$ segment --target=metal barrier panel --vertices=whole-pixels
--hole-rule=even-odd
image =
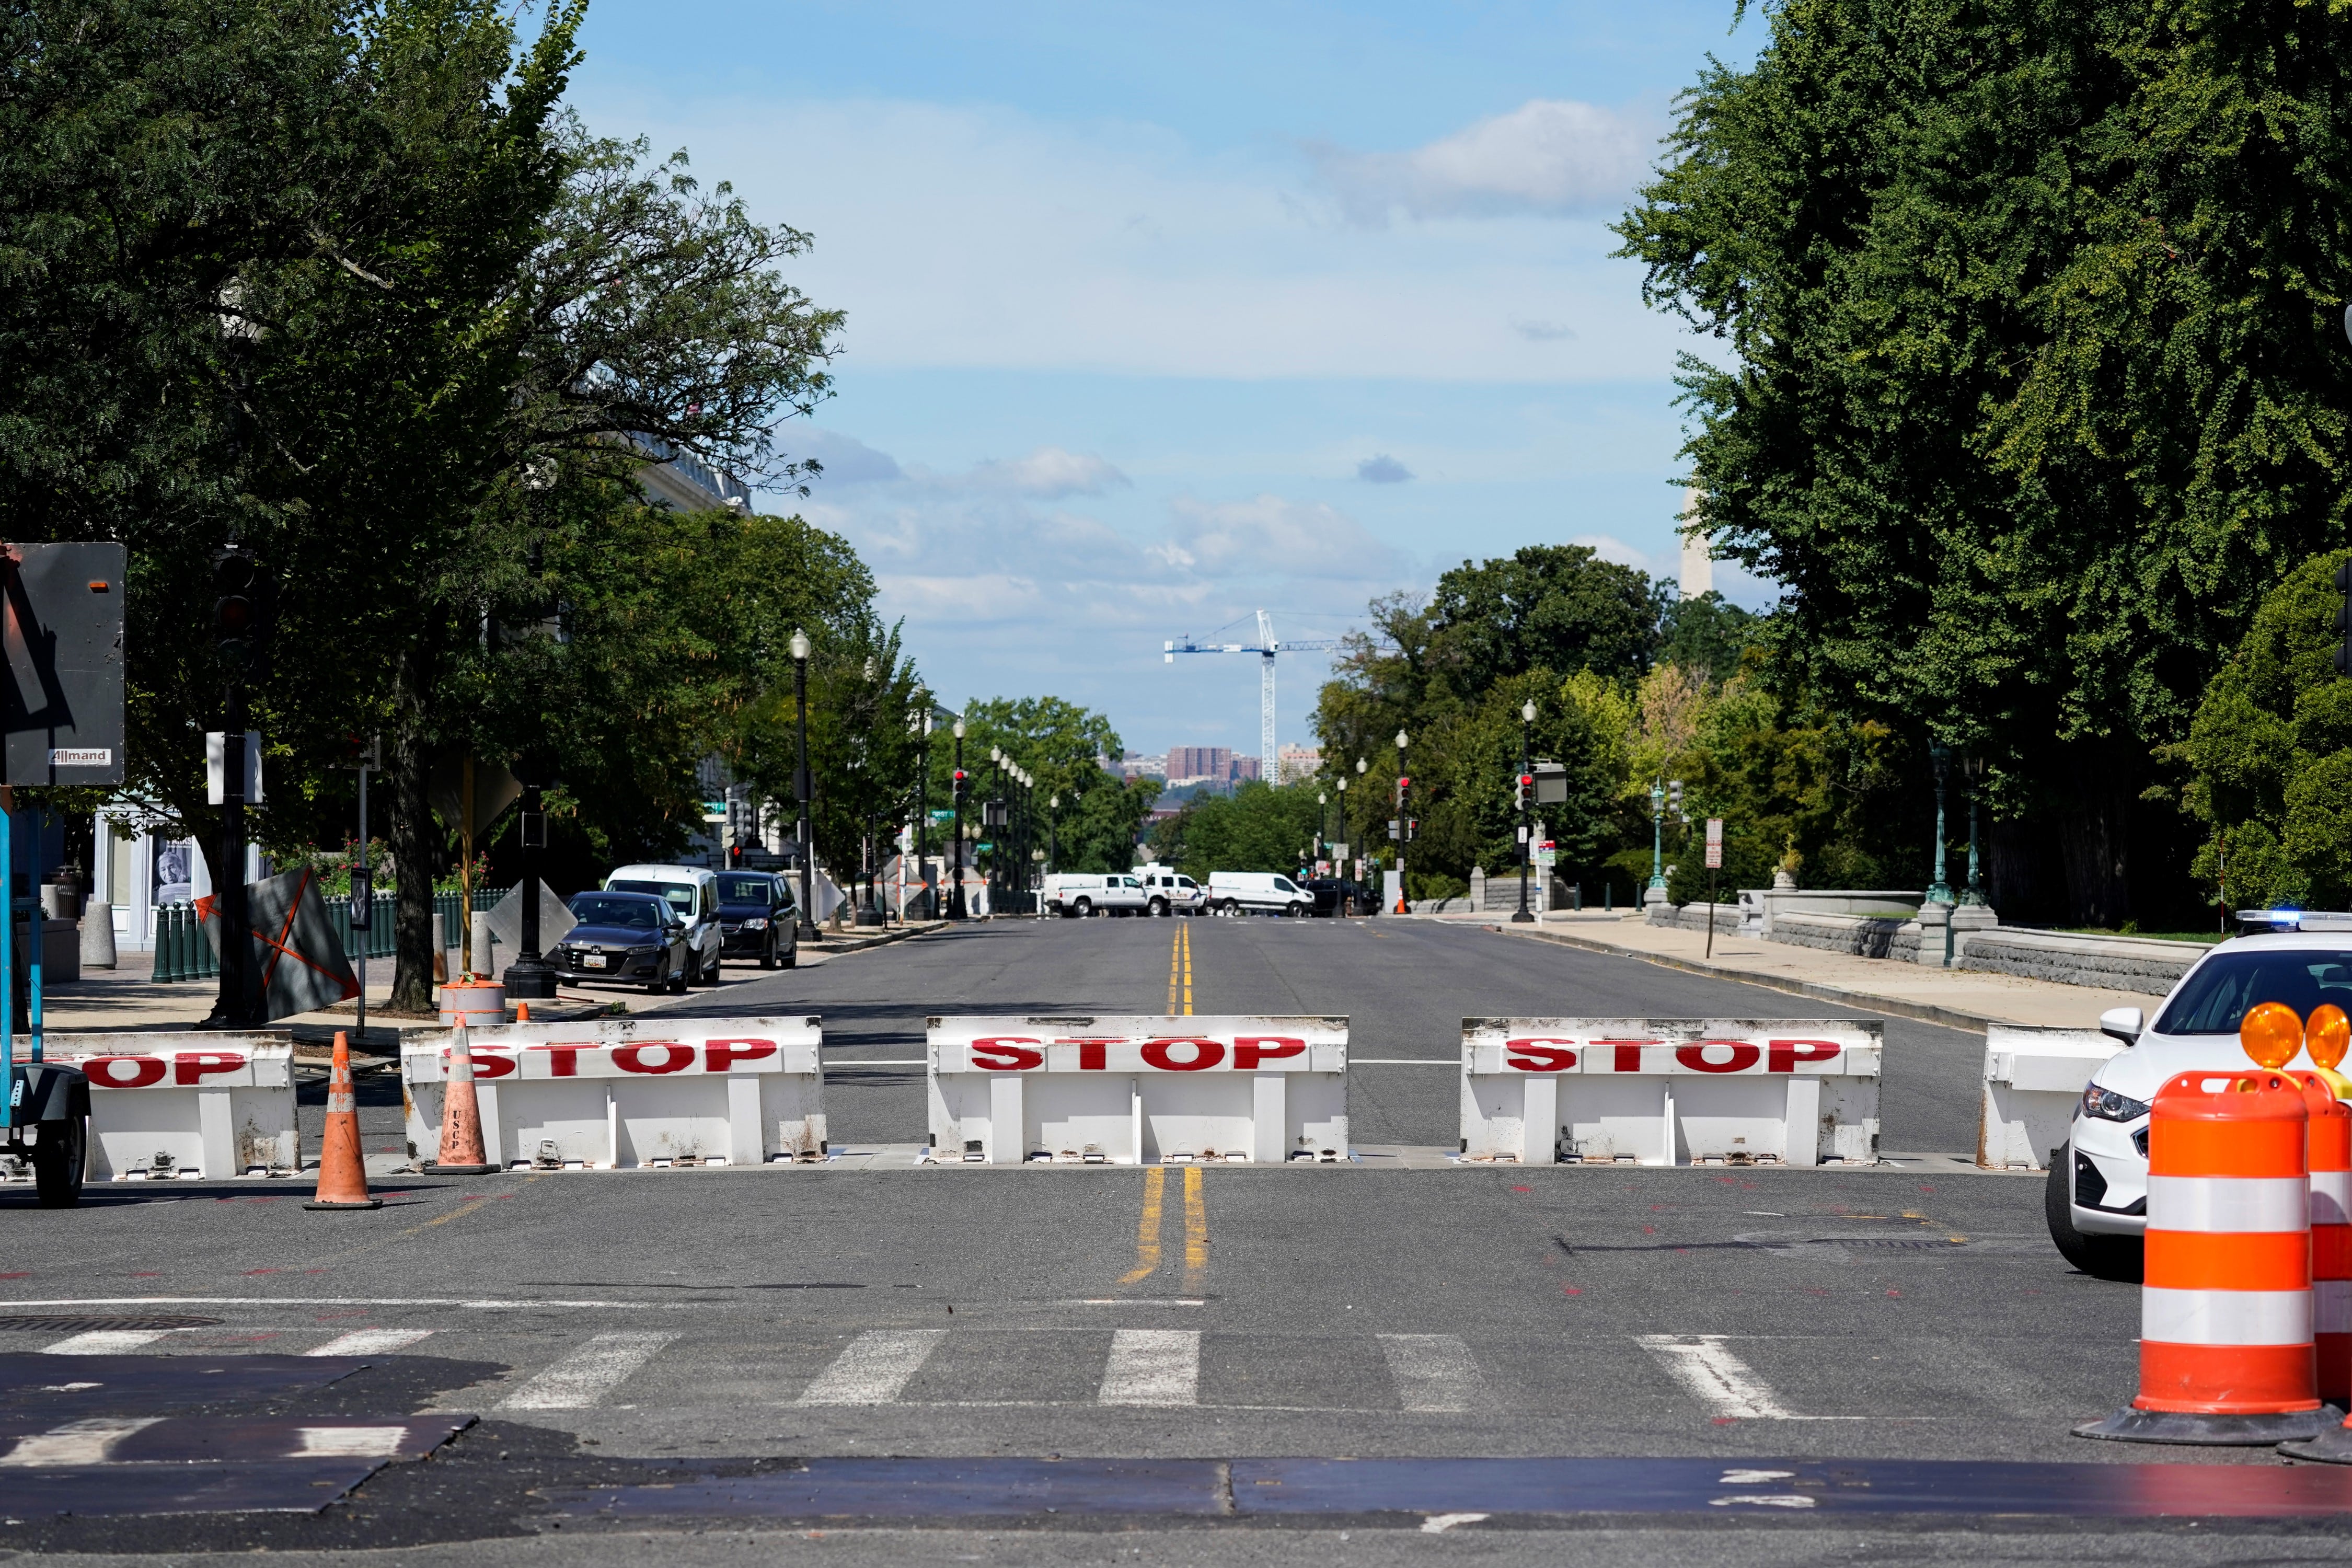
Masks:
[[[2123,1049],[2121,1043],[2093,1029],[1993,1025],[1987,1029],[1977,1163],[1990,1169],[2045,1170],[2049,1152],[2069,1140],[2073,1117],[2091,1077],[2099,1065]]]
[[[1347,1108],[1347,1019],[1335,1017],[1213,1016],[935,1016],[929,1019],[927,1039],[930,1145],[936,1160],[1007,1164],[1027,1161],[1122,1164],[1203,1162],[1343,1161],[1349,1157]]]
[[[1851,1021],[1588,1018],[1465,1019],[1461,1067],[1461,1152],[1468,1160],[1513,1160],[1523,1163],[1754,1164],[1873,1163],[1877,1156],[1881,1025]]]
[[[810,1162],[822,1158],[827,1144],[820,1067],[821,1019],[800,1016],[625,1020],[497,1026],[469,1031],[470,1049],[488,1163],[510,1168],[610,1169]],[[413,1033],[403,1043],[402,1067],[407,1141],[412,1157],[429,1159],[438,1143],[442,1095],[450,1065],[451,1031]]]
[[[90,1084],[91,1116],[88,1177],[94,1180],[194,1179],[294,1173],[299,1166],[291,1045],[283,1035],[191,1032],[163,1034],[50,1034],[44,1042],[47,1059],[79,1067]]]

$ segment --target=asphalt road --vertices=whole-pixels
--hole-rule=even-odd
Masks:
[[[1410,1552],[1485,1560],[1727,1561],[2096,1561],[2158,1550],[2176,1561],[2319,1561],[2338,1550],[2341,1520],[2121,1521],[2085,1519],[1797,1518],[1760,1499],[1811,1460],[2019,1462],[2007,1485],[2080,1486],[2068,1466],[2180,1463],[2282,1468],[2269,1450],[2117,1448],[2067,1435],[2134,1393],[2137,1292],[2072,1272],[2042,1237],[2039,1180],[1952,1171],[1302,1166],[1166,1169],[905,1165],[396,1177],[373,1214],[312,1214],[284,1183],[95,1188],[78,1212],[39,1211],[10,1188],[0,1312],[189,1312],[218,1322],[78,1343],[67,1328],[11,1332],[0,1350],[101,1349],[136,1359],[349,1354],[358,1369],[326,1390],[280,1395],[268,1411],[469,1412],[483,1419],[428,1463],[395,1463],[320,1515],[52,1520],[37,1510],[37,1473],[0,1467],[1,1545],[103,1552],[403,1547],[415,1563],[642,1560],[647,1533],[692,1531],[655,1549],[693,1562],[801,1553],[838,1561],[1383,1561]],[[1349,1108],[1358,1142],[1450,1146],[1455,1134],[1454,1056],[1465,1015],[1821,1017],[1819,1003],[1499,933],[1415,922],[1189,921],[1195,1012],[1348,1014],[1354,1056],[1439,1063],[1355,1069]],[[1220,1470],[1224,1522],[1106,1502],[985,1526],[908,1503],[874,1511],[938,1524],[919,1533],[803,1517],[761,1479],[877,1456],[1052,1462],[1609,1457],[1697,1462],[1691,1498],[1635,1529],[1607,1510],[1571,1520],[1395,1501],[1277,1521],[1253,1517],[1285,1482]],[[772,974],[741,971],[672,1011],[824,1015],[834,1142],[918,1142],[924,1122],[920,1070],[856,1064],[919,1056],[927,1013],[1167,1011],[1174,921],[992,923]],[[1881,1106],[1887,1149],[1955,1152],[1973,1147],[1979,1037],[1890,1018]],[[368,1147],[397,1134],[377,1089]],[[889,1484],[940,1498],[945,1469]],[[1850,1484],[1895,1487],[1891,1468]]]

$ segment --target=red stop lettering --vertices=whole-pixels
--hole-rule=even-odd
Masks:
[[[1234,1065],[1237,1070],[1250,1070],[1258,1067],[1262,1060],[1297,1057],[1305,1054],[1306,1043],[1303,1039],[1285,1037],[1244,1037],[1235,1039]]]
[[[205,1076],[236,1071],[245,1066],[246,1057],[240,1052],[182,1052],[175,1055],[173,1075],[175,1086],[198,1085]]]
[[[1076,1037],[1062,1037],[1055,1043],[1075,1044],[1078,1047],[1078,1066],[1080,1070],[1092,1071],[1107,1070],[1107,1048],[1108,1044],[1115,1043],[1116,1037],[1089,1038]]]
[[[1775,1040],[1769,1041],[1767,1068],[1770,1073],[1792,1073],[1798,1063],[1831,1060],[1842,1054],[1843,1047],[1833,1042],[1813,1040]]]
[[[733,1062],[761,1059],[776,1055],[777,1049],[774,1041],[759,1039],[708,1040],[705,1047],[705,1068],[711,1073],[725,1072]]]
[[[1141,1047],[1141,1055],[1148,1065],[1159,1069],[1173,1071],[1193,1071],[1213,1068],[1223,1060],[1225,1048],[1222,1043],[1209,1038],[1179,1038],[1147,1041]],[[1172,1052],[1179,1047],[1188,1047],[1192,1054],[1188,1059],[1178,1061]]]
[[[1753,1068],[1762,1058],[1762,1051],[1752,1043],[1742,1041],[1714,1040],[1694,1042],[1675,1048],[1675,1058],[1682,1066],[1696,1071],[1713,1073],[1736,1073]],[[1720,1060],[1710,1059],[1709,1052],[1728,1052],[1727,1058]]]
[[[1516,1070],[1537,1072],[1556,1072],[1567,1070],[1576,1065],[1577,1058],[1575,1050],[1567,1048],[1572,1042],[1555,1039],[1530,1039],[1506,1040],[1506,1064]]]
[[[152,1086],[161,1081],[166,1073],[167,1064],[162,1058],[117,1056],[90,1058],[83,1063],[85,1074],[95,1087],[127,1089]]]
[[[680,1071],[691,1066],[696,1055],[694,1047],[680,1042],[652,1042],[614,1047],[613,1057],[615,1066],[626,1072],[659,1075]],[[647,1060],[646,1054],[649,1052],[660,1052],[659,1061]]]
[[[1013,1071],[1034,1069],[1044,1065],[1044,1052],[1035,1039],[1021,1037],[991,1037],[973,1040],[971,1047],[972,1066],[982,1070]]]
[[[551,1078],[569,1078],[577,1076],[579,1053],[584,1049],[595,1049],[593,1045],[551,1043],[527,1047],[549,1053]]]
[[[467,1051],[475,1079],[496,1079],[515,1074],[518,1063],[501,1048],[475,1046]]]
[[[1642,1069],[1642,1050],[1643,1047],[1663,1043],[1656,1041],[1619,1041],[1599,1040],[1592,1043],[1597,1047],[1612,1047],[1612,1059],[1610,1070],[1622,1073],[1639,1073]]]

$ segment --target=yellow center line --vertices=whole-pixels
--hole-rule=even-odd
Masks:
[[[1137,1283],[1157,1270],[1160,1261],[1160,1235],[1163,1212],[1165,1167],[1152,1166],[1146,1169],[1143,1200],[1137,1241],[1137,1266],[1118,1279],[1121,1286]]]
[[[1202,1289],[1208,1263],[1208,1227],[1205,1210],[1203,1172],[1199,1165],[1189,1165],[1184,1170],[1184,1215],[1185,1235],[1184,1285],[1187,1294],[1198,1292]]]
[[[1171,968],[1169,981],[1169,997],[1167,1010],[1171,1016],[1176,1014],[1184,934],[1184,929],[1180,925],[1171,939]]]
[[[1190,950],[1189,926],[1180,926],[1178,932],[1182,958],[1182,1014],[1187,1016],[1193,1014],[1192,957]]]

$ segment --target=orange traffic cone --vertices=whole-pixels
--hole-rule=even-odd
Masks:
[[[450,1063],[443,1096],[441,1132],[438,1160],[424,1166],[428,1173],[454,1174],[490,1173],[497,1168],[487,1162],[471,1060],[468,1030],[461,1021],[454,1031],[449,1050]]]
[[[530,1022],[528,1001],[519,1001],[517,1006],[517,1020],[518,1024]]]
[[[373,1209],[382,1207],[382,1201],[368,1194],[345,1032],[335,1032],[322,1150],[316,1196],[304,1206],[310,1209]]]

